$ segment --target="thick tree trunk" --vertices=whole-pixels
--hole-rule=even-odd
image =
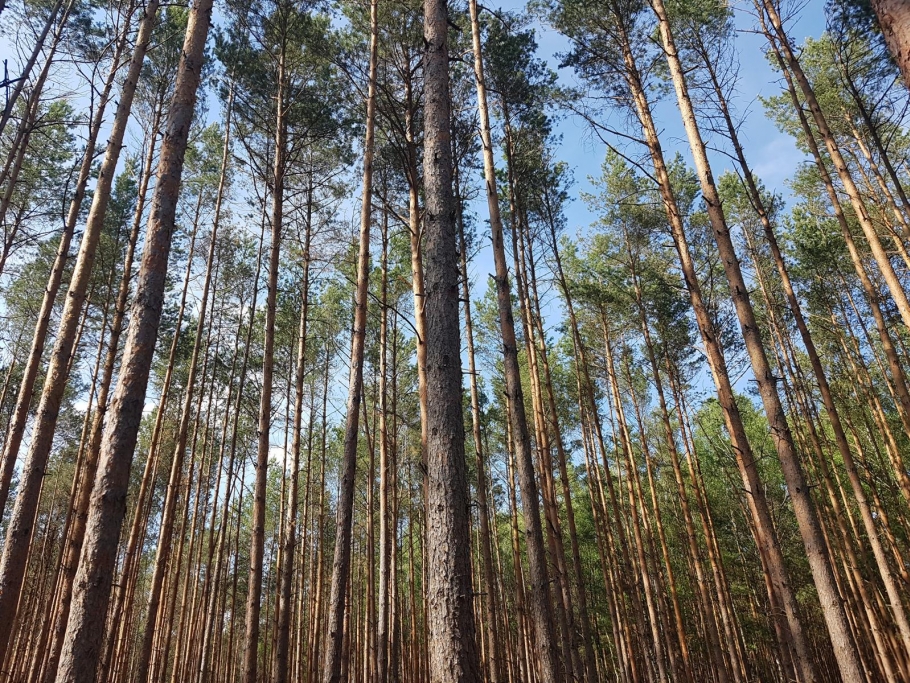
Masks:
[[[470,511],[465,459],[458,290],[458,258],[456,244],[456,211],[452,188],[451,115],[449,81],[448,10],[446,0],[424,0],[424,185],[426,200],[425,229],[425,292],[427,383],[426,565],[427,629],[429,680],[450,683],[472,683],[480,679],[481,673],[476,646],[470,554]]]
[[[138,197],[128,240],[108,343],[108,347],[93,420],[81,475],[80,489],[73,508],[74,520],[61,570],[60,599],[54,619],[54,629],[49,650],[41,678],[46,683],[53,683],[69,615],[72,595],[72,589],[83,542],[91,492],[97,470],[99,452],[110,387],[116,362],[132,277],[132,266],[155,153],[157,135],[160,122],[160,108],[155,109],[148,142],[148,149],[139,183]]]
[[[903,77],[905,85],[910,89],[910,6],[903,0],[870,0],[871,5],[877,17],[889,50]]]
[[[68,627],[57,675],[57,683],[90,683],[94,679],[100,651],[116,556],[117,543],[122,525],[129,474],[138,433],[161,314],[168,260],[174,227],[181,175],[211,17],[212,0],[199,0],[191,11],[161,156],[133,309],[120,373],[102,443],[99,470],[92,496],[84,543]]]
[[[121,563],[120,579],[117,584],[112,613],[122,615],[116,627],[107,639],[100,662],[103,668],[111,667],[115,678],[118,673],[118,669],[130,646],[129,634],[134,605],[134,596],[138,577],[142,548],[146,542],[147,524],[151,514],[158,468],[160,449],[179,343],[182,337],[182,329],[196,240],[196,229],[201,198],[200,194],[193,224],[179,305],[164,378],[162,384],[147,456],[137,496],[128,538]],[[137,221],[142,217],[137,213]],[[99,438],[99,458],[101,434]]]

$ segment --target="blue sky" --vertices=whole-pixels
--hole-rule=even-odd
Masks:
[[[737,11],[737,23],[741,30],[737,40],[741,68],[740,97],[736,104],[738,110],[750,112],[741,132],[747,155],[755,171],[767,186],[785,197],[789,194],[787,181],[803,157],[789,137],[781,133],[766,119],[758,97],[779,92],[777,77],[764,58],[764,38],[749,32],[754,21],[746,11]],[[593,191],[588,177],[599,175],[606,148],[590,135],[585,124],[577,118],[567,116],[557,120],[556,131],[562,138],[556,157],[569,163],[575,180],[566,210],[569,236],[585,232],[596,218],[580,198],[581,193]],[[680,151],[685,159],[691,158],[674,101],[664,101],[655,109],[665,148],[671,154]],[[558,69],[558,54],[567,48],[567,41],[550,27],[538,24],[536,28],[540,57],[546,60],[564,83],[573,85],[574,77],[570,69]],[[796,44],[802,44],[808,36],[818,37],[824,29],[823,0],[809,0],[802,9],[799,21],[790,24],[789,29]],[[487,284],[487,275],[493,271],[491,253],[488,245],[476,256],[472,266],[474,298],[482,297]],[[15,54],[8,35],[0,35],[0,57],[15,60]],[[548,326],[559,325],[561,316],[558,305],[550,299],[547,306]],[[715,153],[712,160],[716,177],[730,167],[729,159]],[[209,96],[209,117],[216,118],[221,114],[215,97]],[[522,10],[525,4],[519,0],[503,3],[503,10]],[[135,149],[140,134],[132,124],[128,143]],[[474,207],[483,224],[486,214],[485,202],[478,201]],[[106,129],[100,138],[106,141]],[[72,96],[78,102],[81,94]]]
[[[804,156],[796,147],[792,138],[778,131],[773,122],[767,119],[758,98],[779,93],[778,77],[764,57],[765,41],[763,37],[752,32],[754,20],[748,11],[753,3],[733,0],[737,26],[740,30],[736,40],[740,63],[739,99],[735,104],[737,110],[748,114],[742,129],[742,138],[747,157],[755,172],[767,186],[785,197],[790,194],[786,183]],[[558,158],[568,162],[573,170],[575,184],[571,194],[574,199],[567,207],[570,234],[585,228],[596,219],[580,198],[580,193],[593,190],[588,177],[598,175],[607,149],[600,141],[592,138],[583,122],[573,116],[558,121],[557,131],[562,137]],[[675,102],[665,101],[656,106],[657,124],[665,131],[661,139],[670,155],[678,151],[691,163],[691,155]],[[557,55],[567,49],[567,41],[551,27],[538,24],[536,28],[540,57],[545,59],[565,84],[575,83],[571,69],[560,69]],[[795,45],[802,45],[807,37],[818,37],[825,29],[824,4],[823,0],[809,0],[802,9],[799,19],[788,26]],[[725,170],[733,170],[728,157],[715,153],[711,159],[716,178]],[[523,2],[504,3],[504,9],[522,9]]]
[[[734,7],[738,32],[736,42],[740,65],[739,96],[732,104],[738,114],[747,113],[740,134],[746,156],[754,172],[766,186],[786,199],[791,195],[787,182],[806,156],[796,148],[792,138],[778,130],[773,122],[766,118],[759,97],[780,94],[781,85],[765,56],[765,38],[752,30],[756,21],[748,11],[752,6],[751,0],[730,0]],[[559,118],[555,128],[561,140],[556,156],[570,165],[574,179],[569,201],[565,208],[567,219],[567,236],[574,237],[586,233],[597,217],[580,197],[584,193],[594,193],[591,178],[599,176],[606,151],[605,145],[590,134],[587,124],[577,117],[569,115]],[[678,151],[691,165],[692,157],[675,101],[671,96],[656,104],[654,110],[665,152],[670,156]],[[824,0],[807,0],[798,18],[789,22],[787,27],[794,45],[802,45],[808,37],[818,38],[825,29]],[[569,42],[551,27],[537,23],[538,56],[546,60],[565,85],[575,85],[572,69],[559,69],[559,54],[567,50]],[[488,243],[472,261],[472,297],[482,297],[493,269],[492,254]],[[547,327],[553,331],[562,324],[563,311],[556,291],[542,292]],[[715,177],[720,177],[725,170],[734,170],[730,158],[718,152],[709,152]],[[695,382],[704,396],[713,395],[713,385],[706,371]],[[746,392],[750,375],[746,365],[734,382],[738,390]],[[474,207],[483,225],[486,218],[486,205],[478,201]],[[503,9],[521,11],[524,2],[505,2]],[[702,131],[710,148],[712,143],[707,131]]]

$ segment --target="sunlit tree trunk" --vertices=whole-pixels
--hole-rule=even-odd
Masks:
[[[99,469],[91,499],[84,543],[76,578],[72,607],[56,679],[58,683],[91,683],[94,678],[104,631],[104,619],[109,599],[118,539],[125,511],[126,492],[161,314],[166,274],[176,213],[178,192],[211,16],[212,0],[200,0],[191,11],[168,119],[167,132],[162,148],[158,174],[124,355],[102,442]]]
[[[30,76],[36,62],[43,49],[48,34],[55,23],[59,12],[63,6],[63,0],[55,0],[40,32],[37,36],[31,52],[14,84],[12,92],[7,94],[5,100],[5,106],[0,117],[0,134],[1,136],[11,117],[19,97]],[[74,0],[70,0],[64,12],[62,23],[68,18]],[[2,13],[6,0],[0,0],[0,13]]]
[[[328,642],[323,662],[322,683],[337,683],[342,681],[342,662],[344,653],[345,617],[350,570],[355,478],[356,474],[360,403],[362,399],[364,352],[366,331],[369,270],[370,232],[372,216],[372,193],[377,66],[377,36],[375,30],[371,30],[371,44],[370,73],[366,109],[366,129],[363,160],[364,169],[356,284],[347,408],[336,519],[335,547],[332,571],[328,623]],[[371,4],[371,27],[375,22],[375,4]]]
[[[910,89],[910,7],[900,0],[870,0],[870,4],[875,12],[882,30],[887,45],[893,57],[901,72],[906,86]]]
[[[756,539],[765,570],[770,573],[775,591],[780,600],[789,636],[786,643],[794,648],[794,660],[798,662],[805,681],[811,683],[815,678],[810,652],[800,623],[794,594],[790,585],[780,546],[739,410],[736,403],[724,356],[708,310],[704,301],[685,233],[681,214],[671,187],[668,171],[651,111],[627,35],[623,34],[622,39],[626,77],[654,167],[658,188],[667,214],[683,277],[707,356],[728,432],[733,443],[737,464],[749,495],[750,509],[757,533]],[[727,680],[725,671],[714,671],[720,683]]]
[[[157,0],[150,0],[140,25],[139,33],[121,93],[110,137],[94,191],[92,205],[69,286],[31,436],[31,440],[0,564],[0,623],[12,625],[20,593],[35,514],[38,506],[42,481],[50,454],[62,399],[67,383],[83,306],[86,298],[116,170],[140,72],[157,12]],[[91,137],[68,220],[74,224],[77,219],[91,167],[94,144],[101,127],[104,106],[99,106],[91,131]],[[120,40],[100,103],[106,104],[119,66],[118,62],[126,36]],[[5,635],[0,626],[0,662],[3,658]]]
[[[693,156],[708,214],[729,285],[742,333],[777,450],[829,633],[845,683],[863,681],[861,664],[835,581],[830,559],[821,532],[820,524],[786,418],[762,342],[758,325],[725,218],[689,95],[686,82],[662,0],[653,0],[653,7],[658,17],[664,49]]]
[[[18,393],[13,415],[7,430],[0,473],[0,510],[5,509],[14,469],[26,428],[35,383],[41,363],[54,306],[69,256],[69,251],[94,159],[94,150],[103,122],[103,117],[119,66],[118,59],[126,38],[125,33],[117,38],[117,56],[111,66],[90,123],[85,149],[63,227],[56,256],[48,278]],[[60,41],[64,23],[72,6],[71,1],[55,32],[51,50],[33,88],[26,116],[24,134],[15,150],[12,168],[6,179],[7,187],[0,201],[0,224],[4,221],[12,194],[28,148],[28,139],[37,114],[42,91],[49,75],[54,52]],[[4,629],[12,627],[19,591],[14,576],[0,569],[0,663],[3,659],[9,636]],[[27,515],[22,521],[30,528],[32,518]],[[6,549],[4,545],[4,558],[9,554]],[[1,573],[7,573],[9,578],[3,578]]]
[[[503,342],[503,356],[509,418],[516,463],[522,495],[522,505],[527,533],[528,573],[529,585],[526,590],[533,596],[529,599],[531,629],[542,683],[550,683],[560,680],[556,633],[554,628],[547,567],[540,513],[540,506],[521,380],[508,270],[496,182],[489,118],[482,70],[475,61],[475,75],[478,86],[478,99],[481,110],[481,129],[487,202],[489,211],[495,268],[495,278],[500,332]]]
[[[757,6],[766,35],[771,43],[775,43],[798,85],[801,91],[834,167],[844,189],[849,198],[855,214],[881,274],[897,307],[905,326],[910,327],[910,303],[901,283],[890,262],[869,216],[861,195],[843,158],[834,135],[821,108],[811,85],[791,47],[789,39],[772,0],[761,0],[761,5]],[[765,13],[770,24],[770,30],[765,21]]]

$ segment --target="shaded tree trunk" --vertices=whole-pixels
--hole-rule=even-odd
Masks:
[[[465,460],[458,291],[458,258],[456,244],[456,211],[452,187],[453,160],[451,145],[451,119],[449,78],[448,9],[446,0],[424,0],[424,149],[425,231],[425,285],[427,404],[426,427],[427,436],[426,513],[427,627],[429,676],[434,682],[467,683],[480,680],[481,672],[476,648],[470,554],[470,512]]]
[[[377,68],[377,35],[372,30],[369,85],[366,106],[366,128],[363,160],[364,168],[358,256],[347,407],[336,518],[335,547],[331,583],[328,622],[328,642],[323,664],[322,683],[341,683],[344,654],[346,599],[350,575],[351,547],[360,404],[362,397],[364,354],[366,331],[369,275],[370,231],[372,216],[372,191]],[[371,26],[376,10],[374,0],[371,6]]]

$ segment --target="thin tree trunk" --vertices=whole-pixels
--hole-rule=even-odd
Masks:
[[[303,254],[304,263],[303,267],[300,320],[298,334],[298,347],[295,374],[295,398],[292,431],[292,472],[283,537],[282,554],[284,559],[280,579],[275,666],[273,678],[274,683],[287,683],[290,670],[290,628],[291,624],[293,563],[297,541],[298,490],[301,442],[301,430],[303,411],[304,377],[307,346],[307,335],[311,230],[311,212],[312,200],[308,204],[308,213]]]
[[[392,439],[389,433],[387,392],[388,370],[388,249],[389,244],[388,225],[388,212],[384,210],[382,220],[382,234],[380,316],[380,343],[379,394],[379,450],[380,454],[379,473],[379,583],[378,587],[379,601],[377,632],[377,662],[376,673],[378,681],[390,681],[390,646],[391,612],[394,608],[391,599],[392,584],[395,580],[391,564],[397,529],[394,525],[390,531],[390,491],[393,472],[390,461],[390,443]],[[383,195],[387,190],[387,184],[383,175]],[[376,6],[375,1],[371,6],[371,19]],[[392,343],[397,343],[393,334]]]
[[[894,270],[871,221],[860,193],[854,182],[825,116],[816,98],[814,91],[797,58],[793,52],[788,37],[772,0],[760,0],[755,0],[761,19],[761,24],[765,27],[764,14],[767,14],[773,33],[765,28],[765,33],[769,41],[776,44],[801,90],[839,178],[848,197],[876,262],[902,318],[904,325],[910,328],[910,302],[897,275]]]
[[[35,383],[40,367],[53,309],[69,256],[69,250],[91,169],[95,145],[103,120],[103,115],[118,66],[115,60],[108,75],[103,93],[90,124],[86,147],[60,239],[59,245],[44,293],[22,378],[13,415],[10,422],[4,447],[0,477],[0,510],[5,509],[15,464],[25,431]],[[9,635],[4,632],[7,627],[11,628],[16,606],[2,596],[8,593],[15,596],[17,603],[19,590],[13,585],[9,589],[0,581],[0,662],[7,646]],[[4,220],[14,186],[24,159],[30,131],[27,131],[18,151],[5,193],[0,203],[0,224]],[[53,49],[33,89],[30,117],[36,116],[41,93],[48,76],[52,60]],[[54,35],[53,50],[60,41],[63,24],[62,19]],[[63,19],[67,17],[72,5],[71,0]],[[117,44],[123,45],[123,38]]]
[[[780,600],[785,618],[784,627],[790,632],[786,645],[794,647],[793,659],[797,662],[805,683],[815,682],[814,668],[804,632],[799,620],[797,605],[787,574],[779,541],[773,526],[772,519],[734,395],[722,349],[702,295],[683,225],[681,214],[671,187],[669,175],[651,111],[634,58],[628,35],[622,33],[622,45],[626,70],[626,77],[652,160],[662,201],[666,211],[684,280],[707,355],[727,429],[733,443],[737,464],[749,495],[748,500],[757,533],[756,538],[765,571],[770,573],[775,591]],[[724,672],[720,672],[720,683],[726,680]]]
[[[481,418],[470,297],[470,282],[468,272],[467,242],[465,238],[463,222],[461,222],[460,239],[461,272],[470,391],[473,438],[476,462],[478,516],[480,523],[480,539],[483,582],[489,613],[486,635],[487,659],[489,663],[489,679],[491,683],[500,683],[505,680],[502,663],[503,654],[500,642],[498,621],[499,613],[492,555],[492,545],[487,494],[486,455],[484,451],[481,430]],[[478,95],[482,147],[486,172],[486,156],[492,155],[489,114],[487,108],[477,2],[470,0],[469,5],[471,22],[475,77]]]
[[[105,157],[100,170],[86,227],[80,242],[80,249],[71,279],[32,432],[30,448],[25,462],[0,566],[0,623],[12,625],[20,595],[33,523],[38,506],[41,486],[51,449],[61,403],[69,375],[69,367],[75,352],[76,337],[94,264],[96,250],[102,231],[111,189],[139,75],[157,12],[157,0],[149,0],[142,21],[127,75],[123,85]],[[94,143],[100,130],[103,114],[118,66],[123,38],[115,52],[113,65],[92,126],[90,142],[67,222],[75,224],[91,165]],[[4,654],[4,644],[8,637],[0,626],[0,662]]]
[[[852,262],[865,294],[891,374],[896,408],[906,433],[910,435],[910,393],[903,368],[899,359],[881,309],[878,291],[867,274],[832,182],[811,129],[799,103],[790,72],[779,52],[775,52],[777,59],[787,81],[789,93],[804,133],[805,139],[815,162],[846,244]],[[895,468],[895,472],[906,499],[910,504],[910,477],[902,465]],[[899,462],[903,462],[899,452],[894,450]]]
[[[554,628],[539,498],[531,450],[530,436],[521,382],[517,343],[504,241],[503,227],[500,212],[485,84],[483,76],[482,51],[475,44],[475,76],[478,93],[478,105],[480,113],[485,182],[495,266],[495,276],[500,332],[503,343],[503,357],[509,422],[522,495],[522,505],[527,535],[528,573],[532,632],[540,670],[541,683],[553,683],[560,680],[556,633]]]
[[[283,217],[288,135],[286,113],[288,108],[285,57],[286,46],[282,45],[278,60],[274,156],[272,178],[272,197],[271,232],[265,313],[261,396],[258,416],[256,472],[253,494],[253,512],[246,610],[246,631],[244,639],[243,674],[245,683],[256,683],[258,662],[265,532],[266,494],[272,403],[274,364],[275,325],[277,310],[277,292]]]
[[[184,158],[199,84],[204,48],[211,20],[212,0],[199,0],[191,11],[161,156],[133,309],[120,373],[102,443],[99,470],[91,500],[84,544],[77,574],[72,607],[56,683],[90,683],[94,678],[104,630],[104,618],[108,605],[119,536],[125,511],[126,492],[161,314],[166,275]]]
[[[366,129],[363,160],[364,170],[355,298],[347,408],[337,507],[335,543],[331,584],[328,623],[328,642],[323,664],[322,679],[324,683],[339,683],[342,679],[342,664],[344,649],[346,595],[349,584],[355,477],[356,473],[360,402],[362,398],[363,371],[367,316],[367,304],[369,277],[370,233],[372,210],[372,187],[378,55],[378,32],[374,28],[371,32],[371,52],[369,82],[366,106]],[[376,0],[371,1],[371,26],[375,26]]]
[[[714,235],[728,281],[747,350],[765,409],[808,559],[828,630],[845,683],[861,682],[864,678],[858,654],[835,581],[833,569],[821,532],[820,524],[786,418],[762,342],[759,329],[712,175],[705,148],[698,126],[664,6],[662,0],[653,0],[652,6],[658,18],[664,49],[706,204]],[[910,305],[908,305],[908,324],[910,324]],[[836,150],[829,144],[829,151]]]
[[[42,29],[36,38],[32,51],[19,76],[16,80],[12,92],[7,95],[4,109],[0,118],[0,134],[1,136],[12,114],[19,97],[44,46],[45,41],[50,30],[53,26],[59,12],[63,5],[63,0],[56,0],[50,11]],[[68,18],[69,9],[73,4],[71,0],[64,15],[63,22]],[[2,12],[6,0],[0,0],[0,12]]]

